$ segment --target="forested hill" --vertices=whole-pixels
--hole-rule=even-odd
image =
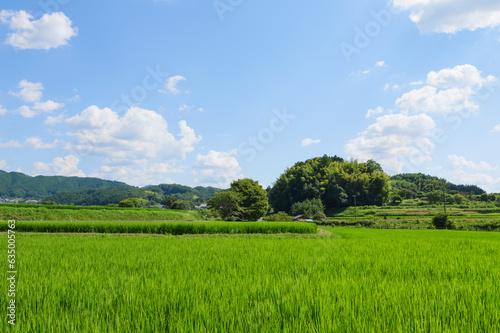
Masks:
[[[400,190],[408,190],[413,192],[417,195],[425,194],[437,190],[442,190],[443,186],[445,186],[448,193],[451,194],[462,193],[476,195],[480,195],[487,192],[475,185],[456,185],[444,179],[420,173],[415,173],[413,174],[399,174],[391,177],[391,184],[393,189]]]
[[[62,192],[45,198],[45,200],[52,201],[58,204],[71,205],[102,205],[117,204],[121,201],[126,199],[133,198],[145,199],[152,205],[161,203],[166,196],[174,196],[178,199],[195,204],[200,204],[205,202],[216,193],[223,190],[211,187],[197,187],[193,188],[186,186],[175,184],[162,184],[155,186],[149,186],[144,188],[140,188],[128,186],[124,186],[115,188],[101,189],[88,189],[72,193]]]
[[[76,192],[85,189],[101,189],[123,187],[131,187],[123,182],[105,180],[97,178],[65,177],[63,176],[38,176],[34,177],[16,172],[6,172],[0,170],[0,197],[31,199],[42,199],[48,196],[63,192]]]

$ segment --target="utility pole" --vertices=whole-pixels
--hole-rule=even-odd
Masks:
[[[357,216],[356,203],[356,199],[357,195],[353,195],[354,200],[355,214],[355,223],[357,220]]]
[[[446,194],[444,186],[443,189],[443,198],[444,210],[445,215],[446,213]]]

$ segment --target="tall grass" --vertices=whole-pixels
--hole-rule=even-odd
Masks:
[[[331,238],[146,238],[22,235],[17,237],[18,291],[18,324],[12,332],[497,332],[500,325],[500,233],[384,230],[360,229],[330,229],[336,236]],[[0,279],[0,291],[7,291],[7,279]],[[1,297],[0,309],[7,309],[7,297]],[[8,248],[5,234],[1,237],[0,248]],[[5,317],[0,323],[0,331],[7,332]],[[4,272],[7,261],[2,260]]]
[[[105,208],[99,209],[95,207],[91,208],[81,208],[77,209],[71,208],[57,208],[40,206],[30,207],[18,207],[11,205],[9,206],[0,206],[0,220],[5,220],[12,219],[26,221],[59,221],[57,220],[70,221],[140,221],[163,220],[181,220],[186,221],[201,220],[201,217],[197,211],[181,211],[158,209],[129,209],[125,208],[117,209],[111,209]]]
[[[296,223],[292,222],[288,223],[272,222],[125,222],[121,221],[107,222],[98,222],[50,221],[18,221],[16,224],[16,230],[20,232],[37,232],[60,233],[131,233],[164,234],[180,235],[187,234],[247,234],[262,233],[266,234],[291,233],[312,234],[317,232],[317,225],[309,223]],[[4,232],[7,231],[7,221],[0,223],[0,231]]]

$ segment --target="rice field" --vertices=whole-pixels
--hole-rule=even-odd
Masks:
[[[317,233],[317,228],[316,224],[310,223],[298,223],[292,222],[288,223],[278,222],[135,222],[117,221],[111,222],[89,221],[82,222],[68,221],[17,221],[15,229],[19,232],[65,233],[98,233],[165,234],[175,235],[194,234],[254,234],[258,233],[269,234],[289,233],[308,234],[313,234]],[[6,232],[8,228],[7,221],[0,223],[0,231]]]
[[[332,237],[251,236],[241,237],[117,237],[70,235],[19,234],[16,239],[18,280],[17,285],[18,323],[12,330],[4,317],[0,324],[0,331],[27,332],[499,332],[500,323],[500,233],[429,230],[388,230],[327,228]],[[4,293],[8,289],[6,279],[0,279],[0,290]],[[7,237],[2,233],[0,247],[7,250]],[[0,302],[0,309],[7,309],[7,299],[4,295]],[[3,259],[4,272],[8,270]]]

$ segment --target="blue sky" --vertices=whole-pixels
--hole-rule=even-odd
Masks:
[[[270,186],[282,172],[296,162],[325,154],[361,160],[376,159],[390,175],[402,172],[420,172],[445,178],[456,183],[479,185],[490,192],[500,192],[500,157],[497,146],[500,140],[500,67],[497,60],[500,49],[500,3],[491,0],[471,1],[461,0],[322,1],[316,2],[221,0],[210,1],[178,0],[164,1],[142,0],[97,1],[43,0],[35,1],[1,1],[0,14],[0,169],[36,175],[91,176],[123,181],[136,186],[164,183],[226,187],[235,179],[248,177]]]

